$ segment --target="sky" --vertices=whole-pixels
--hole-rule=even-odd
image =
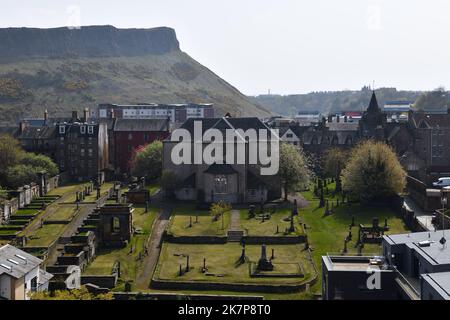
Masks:
[[[43,28],[86,25],[112,25],[122,28],[147,28],[165,26],[175,28],[182,50],[243,92],[249,95],[268,94],[290,94],[347,89],[358,90],[363,86],[375,83],[375,87],[394,87],[411,90],[431,90],[440,86],[450,88],[450,22],[449,17],[450,1],[444,0],[228,0],[131,0],[124,1],[97,0],[0,0],[0,27],[38,27]]]

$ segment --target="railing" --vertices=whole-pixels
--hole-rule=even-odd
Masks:
[[[407,279],[395,266],[392,266],[393,270],[395,271],[398,276],[400,281],[406,285],[416,296],[418,299],[421,296],[419,292]]]

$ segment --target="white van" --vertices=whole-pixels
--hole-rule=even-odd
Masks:
[[[450,177],[444,177],[439,179],[437,180],[439,181],[433,182],[433,187],[442,188],[450,186]]]

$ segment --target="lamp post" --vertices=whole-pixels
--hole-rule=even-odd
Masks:
[[[443,237],[441,238],[440,243],[443,245],[445,245],[446,241],[445,236],[445,208],[447,204],[447,197],[443,194],[441,201],[443,207],[442,212],[442,227]]]

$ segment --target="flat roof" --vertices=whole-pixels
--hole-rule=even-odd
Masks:
[[[450,300],[450,272],[440,272],[438,273],[424,274],[422,275],[423,281],[424,281],[432,287],[446,300]]]
[[[430,263],[434,265],[450,264],[450,242],[445,245],[440,244],[439,241],[443,236],[442,230],[437,231],[421,232],[393,235],[386,235],[382,238],[391,245],[401,245],[403,244],[414,250]],[[446,240],[450,241],[450,235],[450,230],[445,230],[444,232]],[[430,241],[430,246],[420,246],[419,242]]]
[[[384,265],[384,257],[376,256],[332,256],[329,255],[325,256],[321,256],[326,265],[329,271],[357,271],[366,272],[369,270],[385,270]]]

